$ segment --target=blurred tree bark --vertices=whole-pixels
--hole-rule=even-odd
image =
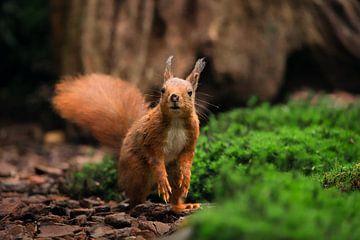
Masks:
[[[355,0],[242,0],[179,0],[175,1],[161,0],[51,0],[53,37],[60,75],[72,75],[81,73],[100,72],[116,75],[133,82],[144,88],[161,83],[165,59],[170,55],[174,55],[176,72],[182,77],[190,71],[196,58],[205,55],[209,62],[202,85],[218,99],[242,101],[253,95],[257,95],[262,99],[271,99],[277,96],[284,85],[289,56],[305,48],[320,73],[322,81],[333,89],[339,88],[352,91],[360,91],[360,3]],[[300,66],[300,72],[309,70]]]

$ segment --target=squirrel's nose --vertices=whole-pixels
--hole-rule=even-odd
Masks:
[[[173,94],[170,96],[170,100],[173,102],[178,102],[179,100],[179,96],[175,94]]]

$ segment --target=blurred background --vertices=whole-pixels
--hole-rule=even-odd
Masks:
[[[191,188],[187,200],[204,203],[205,209],[189,221],[193,239],[360,239],[360,147],[360,0],[60,0],[0,0],[0,239],[26,239],[60,237],[82,239],[117,239],[137,235],[136,239],[150,239],[172,233],[183,221],[183,215],[171,215],[166,205],[149,205],[148,209],[140,207],[139,214],[130,221],[122,214],[127,208],[125,197],[117,191],[117,161],[87,133],[59,117],[53,110],[51,103],[55,84],[63,77],[91,73],[103,73],[115,76],[136,84],[154,104],[159,93],[166,59],[172,54],[175,75],[184,78],[192,69],[197,58],[206,57],[207,65],[201,75],[198,98],[199,103],[208,109],[201,113],[202,126],[191,173]],[[111,220],[114,213],[119,215],[119,222]],[[154,195],[150,198],[154,202],[162,201]]]
[[[200,57],[206,57],[208,64],[201,79],[200,91],[204,93],[200,98],[219,106],[219,109],[208,106],[212,112],[222,111],[238,106],[243,106],[252,95],[261,100],[275,103],[285,101],[296,92],[306,90],[341,93],[345,98],[360,92],[360,2],[356,0],[339,1],[331,0],[273,1],[249,0],[240,1],[232,0],[179,0],[175,1],[113,0],[1,0],[0,5],[0,110],[0,127],[8,126],[20,123],[41,126],[41,131],[64,128],[65,124],[52,110],[50,103],[54,85],[62,76],[98,72],[114,75],[138,85],[145,93],[154,94],[161,83],[165,60],[170,55],[175,55],[174,67],[178,77],[185,77],[191,70],[196,59]]]

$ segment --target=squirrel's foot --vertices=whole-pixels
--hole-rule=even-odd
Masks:
[[[177,212],[182,212],[188,210],[194,210],[200,208],[201,204],[199,203],[185,203],[187,204],[182,203],[180,204],[178,204],[172,205],[172,211]]]

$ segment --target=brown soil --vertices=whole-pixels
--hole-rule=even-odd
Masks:
[[[21,124],[0,129],[0,239],[46,239],[50,238],[65,239],[117,239],[121,238],[138,239],[151,239],[170,234],[176,230],[190,212],[179,214],[172,212],[169,205],[149,202],[140,205],[129,211],[127,202],[104,201],[96,197],[76,200],[60,194],[58,186],[64,178],[65,172],[74,166],[79,166],[84,163],[102,160],[104,150],[88,146],[63,144],[61,133],[37,134],[38,126],[31,124],[27,125]],[[43,139],[52,144],[42,144]]]

